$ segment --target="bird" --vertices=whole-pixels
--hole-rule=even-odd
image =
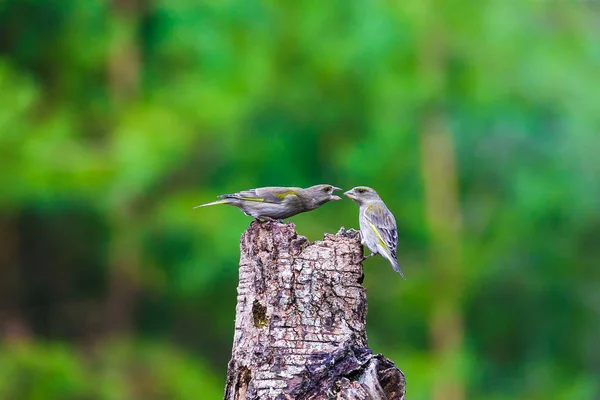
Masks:
[[[403,279],[406,279],[398,264],[396,255],[398,238],[397,229],[397,225],[394,217],[375,190],[369,187],[363,186],[358,186],[345,192],[344,195],[357,203],[359,207],[359,221],[362,244],[366,246],[372,253],[366,258],[379,254],[388,260],[394,270],[400,274]]]
[[[197,208],[221,204],[226,204],[231,205],[240,209],[247,215],[253,217],[258,220],[262,219],[275,222],[280,222],[285,219],[301,213],[313,210],[330,201],[341,200],[340,196],[334,195],[335,191],[343,190],[339,188],[328,184],[321,184],[306,188],[292,187],[265,187],[246,190],[231,194],[225,194],[218,196],[221,200],[199,205],[193,208]]]

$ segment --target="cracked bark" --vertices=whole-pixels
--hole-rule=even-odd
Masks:
[[[312,243],[296,233],[294,223],[286,224],[254,221],[242,236],[240,244],[241,252],[234,338],[232,356],[229,364],[224,400],[260,399],[296,399],[300,400],[339,399],[404,400],[405,386],[404,375],[392,362],[380,354],[373,354],[368,347],[365,327],[367,310],[366,292],[362,285],[362,249],[356,233],[342,229],[335,235],[325,234],[324,240]]]

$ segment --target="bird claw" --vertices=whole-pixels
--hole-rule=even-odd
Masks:
[[[270,217],[264,216],[260,217],[266,221],[270,222],[283,223],[283,220],[281,219],[275,219]]]
[[[372,252],[370,255],[364,256],[363,257],[363,261],[367,259],[376,255],[377,254]]]

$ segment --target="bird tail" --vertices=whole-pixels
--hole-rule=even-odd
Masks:
[[[225,199],[221,200],[199,205],[195,207],[194,208],[194,209],[197,208],[209,206],[221,204],[229,204],[230,202],[229,200]]]
[[[406,280],[406,279],[399,265],[398,264],[397,260],[396,260],[391,257],[390,257],[389,261],[390,261],[394,270],[399,273],[404,280]]]

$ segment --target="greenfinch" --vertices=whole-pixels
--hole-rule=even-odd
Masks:
[[[344,195],[353,200],[359,205],[359,222],[362,242],[372,253],[368,257],[379,254],[388,260],[395,271],[399,273],[404,280],[404,275],[398,264],[396,255],[398,238],[396,221],[393,215],[386,206],[376,191],[369,187],[363,186],[358,186],[344,193]]]
[[[221,204],[226,204],[234,206],[243,211],[246,215],[254,217],[256,219],[263,219],[271,221],[280,221],[298,214],[313,210],[330,201],[335,200],[341,200],[339,196],[334,195],[334,191],[343,190],[328,184],[320,184],[308,188],[290,187],[266,187],[247,190],[231,194],[226,194],[219,196],[220,200],[194,207],[196,208]]]

